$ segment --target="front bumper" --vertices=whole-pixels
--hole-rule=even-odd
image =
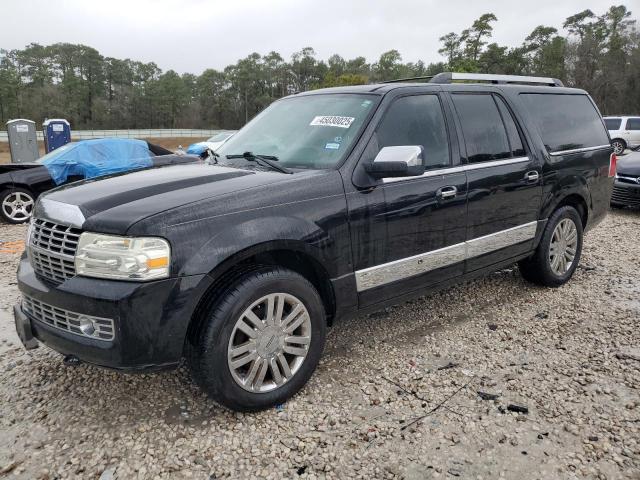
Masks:
[[[199,299],[205,288],[204,275],[173,278],[144,283],[104,280],[81,277],[73,277],[57,287],[45,282],[35,275],[26,255],[22,256],[18,271],[18,287],[23,295],[54,308],[53,312],[56,316],[61,312],[74,312],[88,316],[114,320],[114,339],[106,340],[83,336],[50,324],[25,310],[22,305],[16,307],[16,328],[28,332],[41,343],[65,355],[73,355],[85,362],[109,368],[128,370],[144,370],[169,368],[177,365],[182,357],[184,340],[191,317]]]
[[[628,182],[624,182],[617,179],[615,181],[611,199],[611,204],[619,206],[640,207],[640,184],[635,184]]]

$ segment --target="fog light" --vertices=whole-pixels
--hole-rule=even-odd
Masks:
[[[93,336],[97,331],[97,326],[92,319],[83,316],[79,318],[79,328],[83,334],[89,336]]]

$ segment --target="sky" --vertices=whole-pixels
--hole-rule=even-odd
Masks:
[[[61,42],[80,43],[94,47],[104,56],[154,62],[162,69],[200,74],[206,68],[221,69],[254,52],[265,54],[275,50],[288,60],[293,53],[309,46],[314,48],[319,59],[326,59],[335,52],[348,59],[363,55],[372,63],[385,51],[397,48],[405,62],[422,60],[428,63],[442,60],[438,38],[451,31],[459,32],[484,13],[491,12],[498,17],[492,40],[501,45],[518,46],[536,26],[543,24],[560,28],[567,17],[588,8],[599,15],[621,0],[538,0],[534,3],[510,0],[481,1],[440,0],[186,0],[0,0],[0,49],[20,49],[33,42],[45,45]],[[638,13],[633,8],[636,0],[622,0],[638,19]]]

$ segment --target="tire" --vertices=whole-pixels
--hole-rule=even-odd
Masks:
[[[564,206],[554,212],[548,221],[535,253],[530,257],[519,262],[519,267],[522,275],[526,280],[539,285],[556,288],[566,283],[572,276],[576,269],[580,259],[583,241],[583,231],[582,220],[576,209],[571,206]],[[559,260],[557,264],[553,261],[557,256],[552,254],[552,243],[557,251],[565,255],[558,254]],[[560,238],[563,234],[564,227],[568,239],[575,238],[575,242],[569,242]],[[562,263],[563,257],[566,264],[564,269]],[[573,232],[574,237],[567,232]],[[567,258],[573,255],[571,261]],[[563,250],[564,244],[568,247]]]
[[[615,139],[611,141],[611,144],[614,149],[614,153],[617,155],[622,155],[627,147],[626,143],[624,140],[620,139]]]
[[[0,192],[0,218],[8,223],[15,224],[19,224],[27,222],[31,219],[32,214],[35,203],[35,196],[28,190],[21,188],[11,188]]]
[[[277,267],[264,267],[242,275],[210,307],[203,309],[201,319],[203,323],[196,336],[186,348],[188,364],[194,378],[201,388],[220,404],[234,411],[257,411],[282,403],[297,393],[308,381],[318,364],[324,348],[327,327],[323,303],[318,293],[311,283],[302,276],[292,271]],[[268,322],[269,298],[273,299],[274,318],[280,318],[283,322]],[[286,333],[281,325],[289,318],[288,325],[296,328]],[[306,345],[297,342],[309,338]],[[282,378],[278,381],[274,366]],[[290,339],[296,339],[296,343],[291,343]]]

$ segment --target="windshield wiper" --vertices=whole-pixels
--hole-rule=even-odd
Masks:
[[[276,156],[264,155],[257,155],[250,152],[245,152],[242,154],[225,155],[227,159],[235,159],[242,158],[248,161],[252,161],[271,168],[285,174],[293,174],[293,172],[285,167],[279,165],[275,163],[279,160]]]

